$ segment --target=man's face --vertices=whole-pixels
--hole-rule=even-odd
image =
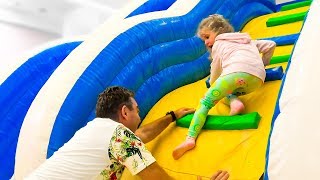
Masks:
[[[140,125],[141,120],[139,114],[139,108],[137,103],[135,99],[131,97],[130,98],[130,99],[132,103],[132,108],[134,109],[130,110],[128,107],[128,113],[127,115],[129,120],[128,124],[128,128],[132,131],[135,132],[137,130],[139,123]]]

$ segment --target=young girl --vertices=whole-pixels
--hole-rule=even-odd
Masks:
[[[247,94],[256,90],[263,84],[266,74],[264,66],[268,65],[273,54],[276,45],[275,42],[267,40],[252,40],[248,34],[244,33],[234,33],[234,30],[227,20],[220,15],[214,14],[202,20],[198,28],[197,34],[204,42],[209,52],[211,52],[211,57],[210,84],[211,86],[206,93],[204,97],[200,100],[200,104],[197,109],[191,122],[186,140],[183,143],[176,147],[172,154],[174,159],[179,159],[185,152],[194,148],[196,139],[205,122],[209,110],[219,102],[222,98],[226,97],[225,101],[230,107],[230,115],[235,115],[244,111],[245,107],[238,97],[238,96]],[[262,53],[262,57],[261,59],[260,53]]]

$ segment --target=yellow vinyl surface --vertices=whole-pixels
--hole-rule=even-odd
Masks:
[[[186,153],[183,157],[178,160],[172,159],[172,152],[175,147],[185,140],[187,132],[187,128],[178,127],[173,123],[160,135],[151,142],[147,144],[147,148],[151,151],[160,166],[164,168],[168,174],[177,179],[187,180],[190,179],[195,180],[198,176],[202,176],[202,179],[208,179],[216,171],[221,169],[229,171],[231,180],[258,180],[264,171],[265,165],[265,156],[268,138],[272,119],[281,83],[281,81],[266,82],[259,90],[239,98],[243,101],[246,107],[246,112],[258,112],[262,117],[258,129],[250,130],[202,130],[197,140],[196,148]],[[167,111],[177,109],[181,107],[192,107],[196,108],[200,100],[207,90],[205,83],[206,78],[196,82],[179,88],[169,93],[156,103],[143,122],[142,126],[164,115]],[[265,15],[254,19],[247,23],[242,31],[250,34],[253,39],[287,35],[292,34],[299,33],[302,27],[303,21],[299,22],[267,28],[265,23],[269,18],[278,16],[308,11],[309,6],[297,9]],[[228,115],[229,108],[221,102],[209,111],[210,114]],[[294,45],[277,47],[274,56],[291,54]],[[132,177],[129,171],[126,169],[123,174],[122,179],[126,180],[131,179],[135,179],[138,177]],[[285,70],[287,63],[282,63],[266,67],[267,68],[282,65]]]

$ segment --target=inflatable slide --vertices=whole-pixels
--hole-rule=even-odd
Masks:
[[[286,83],[294,84],[294,80],[288,79],[290,75],[296,77],[301,73],[298,69],[290,74],[287,64],[296,59],[300,59],[302,53],[295,55],[296,50],[303,52],[308,43],[300,39],[306,26],[316,20],[309,20],[308,10],[319,11],[319,0],[309,1],[295,1],[277,6],[273,0],[248,1],[244,0],[189,0],[187,4],[184,0],[138,0],[131,3],[118,14],[108,20],[83,40],[56,44],[25,60],[23,64],[12,72],[1,74],[0,101],[0,179],[8,179],[14,175],[14,179],[21,179],[49,157],[72,137],[74,133],[95,117],[95,104],[99,93],[109,86],[118,85],[128,88],[135,92],[135,97],[141,110],[140,115],[143,120],[142,125],[162,116],[168,111],[182,107],[195,107],[206,90],[205,81],[209,73],[210,64],[207,53],[202,41],[195,35],[197,24],[204,18],[211,14],[218,13],[229,19],[236,31],[247,32],[255,39],[272,39],[278,44],[271,65],[266,68],[281,67],[288,73],[282,80],[267,81],[257,92],[241,97],[246,105],[246,113],[258,112],[261,117],[258,128],[245,130],[204,130],[200,135],[195,149],[187,153],[180,160],[174,160],[171,155],[172,151],[185,137],[187,129],[172,124],[158,137],[147,145],[159,164],[172,176],[178,179],[195,179],[199,176],[207,178],[218,169],[228,170],[232,179],[258,179],[265,173],[266,178],[274,179],[287,177],[280,167],[285,161],[281,165],[277,164],[272,155],[282,150],[281,144],[286,144],[280,139],[273,147],[274,136],[281,134],[280,130],[275,126],[282,111],[281,98],[295,95],[294,89],[288,90]],[[214,115],[227,115],[229,110],[225,105],[219,103],[208,113]],[[136,179],[125,170],[122,179]],[[307,34],[317,36],[311,28]],[[308,53],[306,58],[310,58],[312,53]],[[272,135],[268,142],[270,131]]]

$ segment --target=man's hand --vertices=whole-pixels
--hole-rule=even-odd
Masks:
[[[220,170],[214,174],[213,175],[210,179],[211,180],[227,180],[229,177],[229,173],[226,171],[222,171]]]
[[[168,125],[172,123],[172,117],[170,116],[165,116],[161,118],[143,126],[139,128],[135,131],[135,133],[144,143],[148,143],[161,133],[164,129],[168,127]],[[180,108],[174,112],[177,119],[182,117],[189,113],[193,113],[195,110],[192,108]]]
[[[195,109],[193,108],[181,108],[176,110],[175,109],[174,113],[177,119],[179,119],[186,115],[187,114],[194,113],[195,111]]]
[[[214,173],[210,179],[211,180],[227,180],[229,177],[229,173],[226,171],[222,171],[221,170],[217,171],[215,174]],[[202,180],[202,179],[199,175],[197,179],[198,180]]]

